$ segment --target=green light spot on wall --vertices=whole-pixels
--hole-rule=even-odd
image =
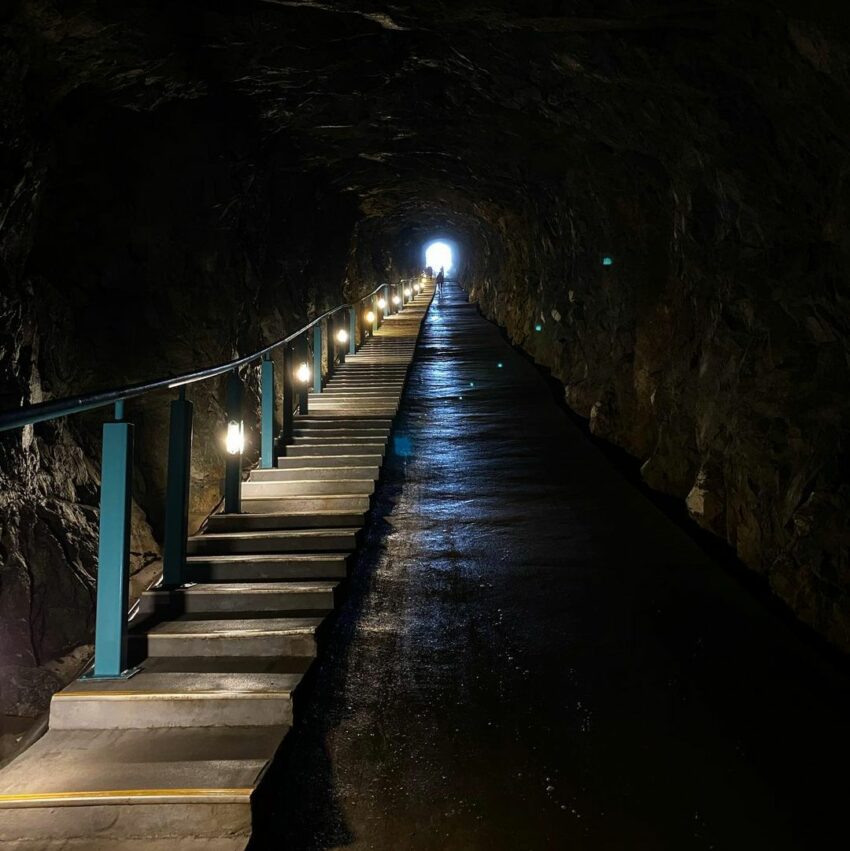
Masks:
[[[541,323],[537,323],[536,325],[535,323],[534,330],[537,332],[541,332],[543,327]]]
[[[503,368],[503,362],[498,362],[497,365],[498,368]]]
[[[602,259],[602,265],[608,267],[612,266],[613,264],[613,258],[610,256],[605,255]]]

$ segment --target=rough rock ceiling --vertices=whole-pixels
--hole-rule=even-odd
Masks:
[[[595,158],[627,152],[668,164],[681,160],[687,150],[720,153],[726,146],[751,144],[740,136],[741,127],[767,125],[800,93],[786,90],[760,58],[779,44],[788,51],[806,41],[805,25],[788,35],[784,16],[728,3],[538,2],[508,1],[398,4],[381,2],[243,0],[197,4],[63,3],[61,15],[45,3],[31,19],[62,50],[53,95],[60,98],[70,87],[89,86],[107,93],[122,108],[152,110],[182,99],[211,98],[220,105],[245,96],[255,105],[270,146],[280,142],[283,169],[313,165],[330,169],[338,186],[358,194],[367,215],[388,216],[396,226],[472,222],[480,218],[480,205],[513,206],[539,181],[564,180],[577,171],[595,170]],[[812,61],[831,62],[814,44]],[[752,151],[748,163],[757,168],[761,157]]]

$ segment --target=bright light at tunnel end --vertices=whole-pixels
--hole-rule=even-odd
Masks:
[[[454,261],[452,247],[445,242],[441,241],[436,241],[431,243],[426,247],[425,258],[426,267],[431,267],[436,273],[441,267],[447,272],[453,268]]]

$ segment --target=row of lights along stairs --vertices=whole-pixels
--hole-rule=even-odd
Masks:
[[[48,733],[0,774],[0,846],[18,851],[45,849],[155,851],[188,848],[221,851],[244,849],[251,836],[251,800],[293,720],[293,695],[317,653],[317,633],[334,606],[367,515],[422,324],[435,289],[429,281],[403,311],[390,315],[356,353],[335,369],[323,392],[309,395],[308,414],[295,417],[293,442],[273,469],[255,469],[241,487],[242,513],[211,515],[204,533],[190,538],[186,570],[189,584],[177,591],[147,591],[142,598],[140,623],[130,632],[131,649],[142,670],[132,678],[107,682],[78,680],[52,698]]]

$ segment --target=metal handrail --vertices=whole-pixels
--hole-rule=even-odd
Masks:
[[[97,392],[78,397],[70,397],[38,403],[10,411],[0,413],[0,432],[6,431],[68,415],[98,409],[161,389],[173,389],[218,376],[262,358],[278,347],[290,343],[319,323],[341,310],[351,308],[374,295],[388,284],[381,284],[371,292],[354,302],[342,304],[327,311],[297,331],[255,352],[228,362],[172,377],[143,382],[118,389]]]
[[[114,420],[104,422],[102,444],[94,667],[88,676],[106,680],[132,676],[136,669],[127,667],[127,623],[133,471],[134,425],[124,417],[124,401],[161,389],[179,388],[179,397],[170,401],[163,543],[162,586],[168,593],[185,585],[192,446],[193,403],[185,397],[184,386],[227,373],[226,399],[223,414],[227,425],[223,509],[225,514],[240,514],[243,465],[243,379],[238,368],[260,360],[260,467],[269,469],[275,465],[275,452],[286,454],[286,447],[293,442],[295,341],[301,338],[300,357],[311,350],[306,333],[313,330],[313,394],[322,393],[324,347],[327,333],[328,374],[345,361],[346,350],[337,350],[336,342],[347,343],[349,354],[356,354],[357,313],[362,303],[372,298],[374,315],[368,314],[372,335],[379,329],[379,310],[386,308],[385,316],[397,311],[375,297],[383,289],[388,300],[404,309],[404,284],[383,283],[360,299],[329,309],[297,331],[254,352],[225,363],[168,378],[157,379],[112,390],[44,402],[0,414],[0,432],[114,404]],[[275,411],[276,403],[275,364],[268,354],[283,346],[283,420],[280,435],[275,437]],[[299,378],[297,410],[301,416],[309,415],[309,379]],[[332,334],[331,316],[347,310],[348,340]],[[361,339],[365,341],[366,329],[361,326]],[[327,330],[319,324],[328,320]]]

